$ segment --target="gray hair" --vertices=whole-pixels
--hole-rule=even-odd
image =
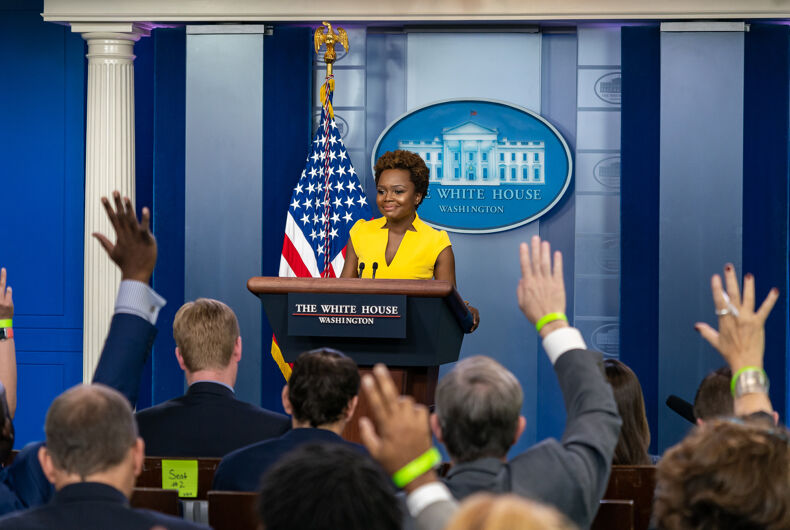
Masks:
[[[45,422],[45,427],[47,450],[57,468],[67,472],[79,475],[83,480],[89,475],[109,469],[121,463],[136,441],[138,433],[136,424],[130,404],[124,396],[114,389],[98,384],[76,386],[66,391],[55,399],[48,410]]]
[[[436,412],[442,432],[442,437],[450,455],[457,462],[466,462],[485,457],[503,458],[514,441],[523,400],[523,392],[519,383],[514,375],[494,359],[484,356],[473,356],[458,363],[455,368],[439,382],[436,394]]]

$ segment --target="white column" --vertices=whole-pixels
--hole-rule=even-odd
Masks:
[[[120,272],[92,236],[93,232],[101,232],[114,241],[114,233],[100,202],[102,196],[110,197],[114,189],[134,200],[135,184],[134,73],[134,44],[140,37],[150,35],[148,31],[130,23],[110,23],[106,24],[72,24],[72,31],[81,33],[88,44],[88,71],[86,115],[85,201],[84,230],[84,310],[83,333],[83,381],[91,381],[112,317],[115,299],[120,281]]]

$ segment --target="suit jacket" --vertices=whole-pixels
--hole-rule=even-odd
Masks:
[[[198,382],[190,386],[186,394],[150,408],[138,411],[136,415],[139,431],[146,444],[146,454],[160,456],[205,457],[222,457],[234,450],[260,441],[278,437],[290,429],[290,418],[237,399],[230,389],[218,383]]]
[[[232,391],[221,384],[209,382],[200,382],[190,386],[185,395],[137,412],[136,416],[140,435],[146,443],[146,454],[156,456],[209,457],[221,457],[233,450],[259,441],[279,436],[291,428],[288,417],[236,399]],[[122,392],[134,406],[137,400],[143,368],[150,354],[156,334],[156,327],[139,316],[127,314],[115,314],[92,382],[105,384]]]
[[[37,457],[38,450],[44,443],[36,442],[27,445],[19,452],[12,464],[0,470],[0,515],[4,515],[18,510],[22,510],[47,503],[51,498],[54,491],[51,485],[44,475]]]
[[[236,450],[223,458],[215,473],[212,490],[239,491],[257,491],[260,485],[260,480],[263,474],[276,462],[288,452],[300,446],[315,443],[336,443],[345,444],[358,450],[363,454],[368,454],[363,446],[345,440],[333,432],[324,429],[314,428],[298,428],[288,432],[278,438],[258,443]]]
[[[603,376],[601,353],[582,350],[571,350],[560,356],[554,366],[565,401],[567,414],[566,427],[561,440],[551,439],[544,440],[507,462],[494,458],[486,458],[454,465],[444,480],[455,497],[461,499],[477,491],[511,492],[552,505],[582,528],[589,527],[597,511],[608,482],[613,452],[618,440],[621,422],[611,388]]]
[[[149,530],[156,525],[160,525],[170,530],[208,530],[208,527],[149,510],[132,509],[123,493],[108,485],[98,483],[84,482],[67,486],[58,491],[50,503],[33,509],[8,515],[0,519],[0,530],[49,530],[53,529],[66,530],[104,529],[121,530]]]

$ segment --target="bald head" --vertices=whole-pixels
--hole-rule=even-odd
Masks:
[[[45,427],[47,450],[55,467],[64,472],[84,478],[89,475],[107,470],[121,463],[135,444],[137,439],[137,427],[130,404],[124,396],[109,387],[97,384],[75,386],[56,398],[51,405],[46,416]]]

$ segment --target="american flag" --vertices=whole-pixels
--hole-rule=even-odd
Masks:
[[[320,122],[299,180],[293,191],[287,216],[279,273],[279,277],[338,277],[342,271],[345,259],[345,249],[351,228],[358,219],[371,219],[372,214],[363,189],[340,136],[340,131],[334,119],[332,109],[332,88],[334,84],[330,76],[321,91],[323,105]],[[290,367],[284,360],[275,339],[272,344],[272,355],[286,379],[290,376]]]

